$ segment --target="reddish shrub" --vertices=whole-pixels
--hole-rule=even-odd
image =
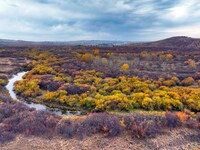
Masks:
[[[61,85],[65,83],[64,81],[60,81],[46,80],[42,80],[40,84],[40,88],[44,90],[52,91],[56,91]]]
[[[24,134],[28,136],[31,135],[42,135],[46,133],[48,132],[46,131],[48,131],[43,122],[40,122],[40,120],[32,116],[28,116],[30,117],[27,117],[20,122],[16,127],[15,129],[19,132]]]
[[[1,128],[0,131],[0,144],[11,141],[15,138],[15,134],[11,132],[6,131]]]
[[[24,112],[14,115],[10,118],[7,119],[3,122],[7,130],[11,131],[15,133],[22,133],[28,136],[29,135],[41,135],[53,132],[59,119],[59,117],[57,117],[53,116],[46,112],[40,112],[32,111],[34,112],[27,111],[29,112]]]
[[[188,119],[185,124],[186,124],[186,127],[194,129],[198,128],[198,124],[197,120],[193,119]]]
[[[165,116],[166,118],[166,126],[171,128],[172,126],[173,128],[176,127],[183,125],[182,124],[180,119],[177,115],[177,114],[170,112],[166,112]]]
[[[142,126],[138,125],[133,125],[131,129],[131,134],[132,138],[139,138],[144,137],[145,132]]]
[[[123,128],[122,127],[120,124],[120,118],[118,116],[106,114],[107,113],[94,113],[96,114],[91,114],[85,121],[85,122],[89,128],[93,133],[97,132],[99,133],[103,133],[104,136],[110,136],[108,137],[116,136],[120,134],[121,134]]]
[[[6,103],[2,105],[0,105],[0,109],[1,119],[2,120],[5,118],[11,117],[11,116],[23,111],[30,109],[27,107],[27,106],[20,103],[16,103],[12,102],[14,103]]]
[[[66,84],[62,86],[58,89],[60,90],[64,90],[67,91],[68,96],[69,95],[80,94],[85,93],[85,92],[90,90],[90,87],[88,86],[79,86],[71,84]]]
[[[57,124],[58,123],[60,118],[58,117],[56,117],[51,115],[47,117],[45,122],[45,126],[49,129],[52,130],[56,128]]]
[[[138,113],[134,114],[132,114],[127,116],[123,116],[122,118],[124,121],[125,126],[128,131],[130,131],[132,138],[141,138],[154,137],[159,133],[162,131],[161,126],[162,126],[161,122],[165,122],[164,117],[160,116],[147,115],[143,115]]]
[[[0,100],[4,102],[10,102],[11,100],[11,98],[6,97],[2,95],[0,95]],[[3,91],[4,89],[0,84],[0,91]]]
[[[177,112],[176,114],[179,118],[182,123],[187,122],[185,121],[189,119],[189,115],[183,112]]]
[[[63,120],[65,121],[61,121],[57,126],[56,128],[58,135],[59,133],[62,137],[67,138],[72,138],[75,134],[75,127],[70,120]]]
[[[162,129],[160,125],[159,125],[154,122],[146,122],[144,125],[145,132],[145,136],[143,137],[154,137],[162,131]]]

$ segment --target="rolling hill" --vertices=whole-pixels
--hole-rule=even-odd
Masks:
[[[136,44],[134,43],[129,45],[135,46],[148,47],[158,47],[174,49],[200,49],[200,39],[194,38],[183,36],[176,36],[178,37],[173,37],[162,40],[151,42],[141,43]]]

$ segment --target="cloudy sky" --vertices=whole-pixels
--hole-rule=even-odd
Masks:
[[[172,36],[179,36],[181,35],[193,37],[200,37],[200,4],[199,0],[0,0],[0,38],[7,39],[29,40],[38,41],[60,41],[83,40],[112,40],[135,41],[150,41],[164,38]]]

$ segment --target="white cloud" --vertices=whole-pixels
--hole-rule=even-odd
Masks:
[[[197,15],[196,16],[193,14],[198,14],[195,12],[200,9],[199,8],[198,4],[200,2],[197,0],[191,0],[185,1],[187,0],[181,0],[178,4],[173,7],[167,9],[163,12],[164,13],[160,15],[161,19],[174,22],[186,22],[191,20],[192,18],[196,19]],[[200,14],[199,12],[198,16]],[[197,10],[196,9],[197,7]]]
[[[194,37],[200,37],[200,29],[199,31],[200,27],[200,24],[198,24],[196,25],[188,26],[178,27],[166,29],[165,28],[164,32],[169,33],[173,35],[175,34],[176,35],[181,35],[190,36],[192,35]]]
[[[171,8],[168,10],[168,14],[165,16],[167,20],[168,19],[173,20],[173,21],[177,21],[185,19],[190,15],[188,15],[189,11],[189,7],[185,6],[178,6]]]
[[[176,2],[171,4],[168,0],[156,1],[158,0],[142,0],[138,1],[122,0],[48,0],[48,2],[37,0],[0,0],[0,38],[11,38],[29,40],[73,40],[90,39],[125,40],[150,39],[171,35],[173,36],[177,34],[182,35],[195,36],[199,36],[198,22],[200,15],[200,5],[198,0],[173,0]]]

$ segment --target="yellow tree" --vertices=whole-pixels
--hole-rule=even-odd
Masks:
[[[90,54],[83,54],[81,58],[82,60],[86,62],[90,62],[92,59],[92,55]]]
[[[188,77],[184,79],[181,81],[181,84],[184,86],[189,86],[194,84],[195,80],[191,77]]]
[[[93,52],[94,55],[97,56],[99,55],[99,50],[97,49],[96,48]]]
[[[102,58],[101,61],[103,65],[105,65],[109,62],[108,61],[106,58]]]
[[[165,56],[169,59],[172,59],[173,57],[173,55],[172,54],[168,54]]]
[[[110,52],[105,55],[109,58],[112,56],[112,53]]]
[[[124,64],[122,65],[120,70],[125,72],[126,71],[129,69],[129,65],[128,64]]]

